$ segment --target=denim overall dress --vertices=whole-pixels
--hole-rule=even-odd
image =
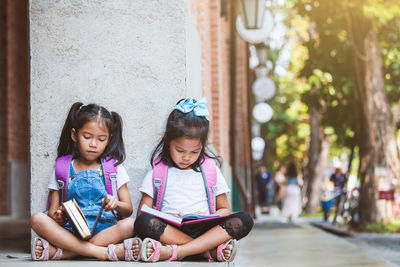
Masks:
[[[71,162],[69,170],[68,193],[67,191],[68,200],[75,199],[81,209],[84,216],[85,216],[91,231],[102,204],[101,201],[107,194],[105,183],[105,179],[100,170],[86,170],[76,173],[73,167],[72,160]],[[94,235],[107,228],[116,224],[117,220],[111,211],[107,212],[103,210],[95,230]],[[68,221],[63,227],[72,232],[74,232],[71,225]]]

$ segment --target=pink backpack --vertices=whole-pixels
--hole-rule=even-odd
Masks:
[[[56,158],[55,173],[58,185],[59,191],[61,191],[61,201],[63,202],[67,201],[67,191],[68,187],[69,177],[70,164],[72,159],[72,155],[67,155]],[[105,174],[106,180],[105,178],[106,189],[107,193],[114,196],[118,200],[117,187],[117,167],[115,166],[116,160],[112,158],[106,158],[101,163],[101,169]],[[49,209],[50,201],[50,195],[47,202],[47,210]]]
[[[206,157],[204,161],[200,166],[200,168],[204,183],[208,201],[210,214],[215,213],[216,209],[216,205],[215,200],[216,198],[215,193],[217,189],[216,182],[217,184],[217,173],[215,161],[212,158]],[[154,165],[153,170],[153,174],[152,178],[154,195],[153,200],[154,206],[157,210],[161,210],[167,181],[168,171],[168,166],[161,161],[158,157],[155,162],[160,162]]]

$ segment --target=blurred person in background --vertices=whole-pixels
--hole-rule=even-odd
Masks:
[[[258,196],[259,204],[262,209],[262,213],[269,213],[270,198],[272,185],[271,186],[272,180],[272,175],[270,171],[269,172],[265,166],[266,165],[260,165],[257,172],[256,177],[258,192]]]
[[[274,193],[276,203],[277,203],[278,208],[281,212],[282,208],[282,203],[285,196],[286,190],[286,175],[285,177],[286,172],[286,168],[284,165],[280,165],[278,168],[277,172],[276,172],[274,177],[275,187],[275,195]]]
[[[283,202],[282,215],[286,217],[290,223],[291,222],[295,221],[300,214],[302,205],[301,202],[301,192],[300,188],[298,184],[298,176],[297,169],[296,165],[294,161],[290,161],[290,162],[287,168],[287,180],[286,193]]]
[[[337,220],[338,215],[340,215],[342,219],[344,209],[343,206],[346,199],[347,178],[345,174],[343,173],[342,169],[342,165],[338,162],[334,162],[334,171],[330,177],[330,181],[333,183],[334,189],[334,197],[332,205],[336,206],[336,209],[333,221],[333,224],[335,224]]]

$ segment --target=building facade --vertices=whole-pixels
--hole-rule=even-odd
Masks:
[[[0,217],[11,218],[26,218],[29,214],[29,182],[30,141],[29,134],[29,38],[28,1],[9,1],[0,1]]]
[[[44,1],[7,1],[0,1],[0,141],[0,201],[0,218],[28,218],[31,212],[40,211],[44,205],[47,181],[54,163],[58,135],[69,106],[75,101],[96,102],[120,113],[125,121],[124,137],[127,141],[127,168],[131,178],[130,188],[134,201],[138,201],[136,191],[148,166],[148,155],[155,141],[159,138],[165,118],[174,102],[183,97],[206,95],[209,105],[212,123],[210,141],[213,148],[223,159],[223,172],[233,189],[232,200],[237,209],[245,209],[251,212],[251,169],[249,123],[248,46],[236,33],[234,26],[236,15],[232,0],[164,1],[157,3],[146,1],[110,1],[100,4],[83,3],[78,7],[63,3],[48,3]],[[117,100],[122,94],[127,101]],[[100,28],[90,28],[97,23]],[[96,34],[85,34],[85,30]],[[46,118],[51,114],[55,118]]]

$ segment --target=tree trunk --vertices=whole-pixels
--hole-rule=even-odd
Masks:
[[[355,146],[352,146],[351,149],[350,155],[348,161],[346,176],[347,178],[349,177],[351,172],[352,164],[354,158],[355,150]]]
[[[317,208],[320,203],[320,199],[322,191],[322,187],[323,171],[327,163],[329,154],[330,142],[327,136],[324,135],[320,123],[321,119],[321,115],[316,108],[312,108],[310,116],[311,118],[310,126],[311,130],[311,136],[309,154],[308,168],[307,187],[306,192],[307,202],[305,208],[306,213],[316,213]]]
[[[382,60],[376,34],[371,28],[367,33],[364,39],[364,50],[365,58],[362,65],[364,75],[362,80],[363,86],[359,86],[359,91],[363,114],[360,150],[360,163],[359,174],[361,179],[360,198],[360,216],[361,222],[375,222],[381,219],[383,215],[379,212],[377,197],[378,185],[381,179],[386,179],[389,177],[378,177],[375,172],[379,168],[389,168],[397,175],[399,161],[396,153],[392,153],[393,149],[391,149],[395,129],[393,124],[391,111],[386,94],[384,80],[382,70]]]

